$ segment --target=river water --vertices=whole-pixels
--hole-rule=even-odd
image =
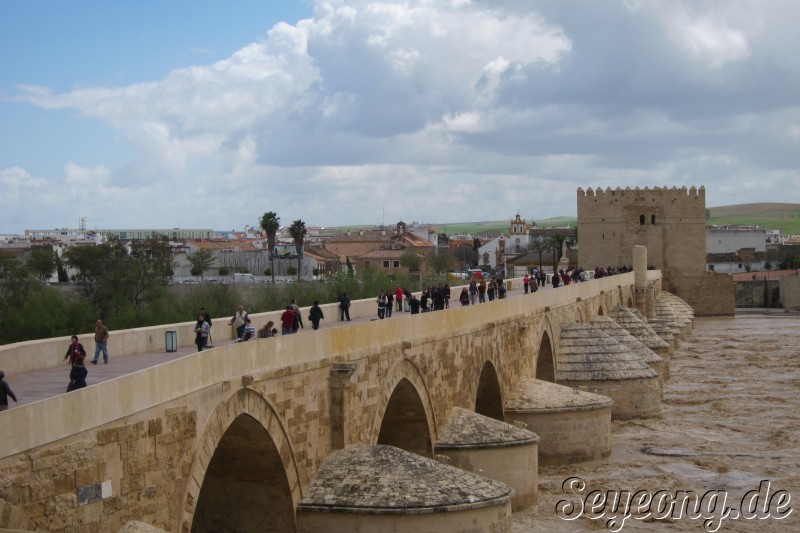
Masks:
[[[665,383],[662,418],[613,422],[613,451],[606,461],[539,469],[539,503],[534,508],[514,515],[513,532],[600,531],[623,526],[622,531],[653,531],[666,529],[684,531],[800,531],[800,317],[781,314],[748,314],[724,318],[696,318],[692,335],[677,349],[671,360],[671,379]],[[624,519],[623,509],[612,510],[609,495],[621,494],[620,501],[648,502],[650,494],[657,501],[668,504],[677,491],[694,491],[700,504],[698,514],[711,521],[679,515],[680,505],[662,509],[663,519],[655,520],[652,513],[660,513],[653,505],[643,507],[641,516]],[[575,477],[586,483],[582,491],[578,481],[573,484],[575,494],[564,494],[564,480]],[[602,491],[589,496],[588,503],[597,503],[596,513],[591,513],[586,497],[593,491]],[[561,507],[563,518],[556,514],[559,501],[571,503]],[[615,515],[618,522],[607,523]],[[725,516],[725,508],[733,509]]]

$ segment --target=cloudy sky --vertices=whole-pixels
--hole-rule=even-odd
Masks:
[[[583,2],[556,0],[239,0],[229,3],[195,0],[112,2],[100,0],[0,0],[0,234],[31,228],[76,227],[81,216],[90,228],[237,228],[256,223],[264,211],[275,210],[286,224],[301,218],[309,225],[394,224],[398,219],[441,223],[512,218],[515,212],[534,219],[576,214],[577,187],[706,186],[707,206],[755,202],[800,202],[800,3],[795,0],[600,0]]]

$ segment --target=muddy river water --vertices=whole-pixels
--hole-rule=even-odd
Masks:
[[[671,379],[665,383],[662,418],[613,422],[613,452],[605,461],[539,469],[539,505],[514,515],[513,532],[526,532],[619,530],[626,531],[800,531],[800,316],[748,314],[725,318],[696,318],[692,335],[676,351],[671,360]]]

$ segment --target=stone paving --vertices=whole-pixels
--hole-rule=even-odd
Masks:
[[[89,343],[85,347],[87,351],[86,365],[88,370],[87,382],[89,386],[119,377],[196,353],[195,347],[182,347],[176,352],[157,352],[145,353],[118,358],[114,358],[113,333],[112,340],[109,344],[109,364],[103,364],[102,357],[97,365],[90,364],[94,351],[94,343]],[[11,403],[10,408],[50,398],[65,393],[69,378],[70,366],[65,362],[63,366],[43,369],[12,375],[7,375],[5,379],[11,387],[18,399],[18,404]],[[322,321],[320,328],[346,327],[350,324],[378,320],[374,315],[363,317],[353,317],[350,323],[344,323],[334,318]],[[506,298],[524,296],[521,283],[514,283]],[[395,320],[410,317],[410,313],[394,311],[393,316],[386,320]],[[218,341],[222,335],[218,332],[215,336],[215,347],[233,343],[233,340]],[[300,330],[297,334],[314,334],[310,326]],[[451,299],[451,308],[461,307],[456,300]],[[548,286],[538,290],[554,290]],[[269,342],[268,338],[255,342]],[[69,343],[64,344],[65,354]],[[215,326],[215,330],[221,326]]]

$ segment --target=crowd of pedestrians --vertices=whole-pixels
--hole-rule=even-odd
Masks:
[[[394,311],[416,314],[449,309],[451,290],[449,284],[434,284],[424,289],[418,297],[406,288],[396,286],[394,290],[381,290],[376,299],[378,319],[391,318]],[[460,291],[459,300],[461,306],[474,305],[505,298],[508,286],[500,275],[488,279],[473,280]],[[241,342],[278,336],[278,331],[273,321],[269,321],[257,331],[243,305],[239,305],[228,325],[236,328],[236,341]],[[87,352],[74,334],[64,357],[70,366],[68,392],[87,386],[88,371],[84,363]],[[209,312],[200,306],[194,330],[196,335],[195,342],[198,352],[211,347],[211,332],[212,322]],[[304,325],[299,306],[294,298],[286,307],[280,318],[281,335],[296,334]],[[105,364],[109,361],[108,341],[110,332],[101,319],[95,322],[95,352],[91,364],[97,364],[101,353]],[[552,287],[587,281],[591,277],[581,266],[575,269],[560,270],[551,276]],[[522,279],[524,294],[534,293],[546,284],[547,274],[541,269],[534,268]],[[5,379],[5,373],[0,370],[0,411],[8,409],[8,398],[18,401]],[[339,321],[350,321],[351,300],[344,289],[338,297]],[[615,267],[596,267],[593,273],[595,279],[633,271],[630,266]],[[325,316],[317,300],[309,310],[308,319],[314,330],[318,330]]]

